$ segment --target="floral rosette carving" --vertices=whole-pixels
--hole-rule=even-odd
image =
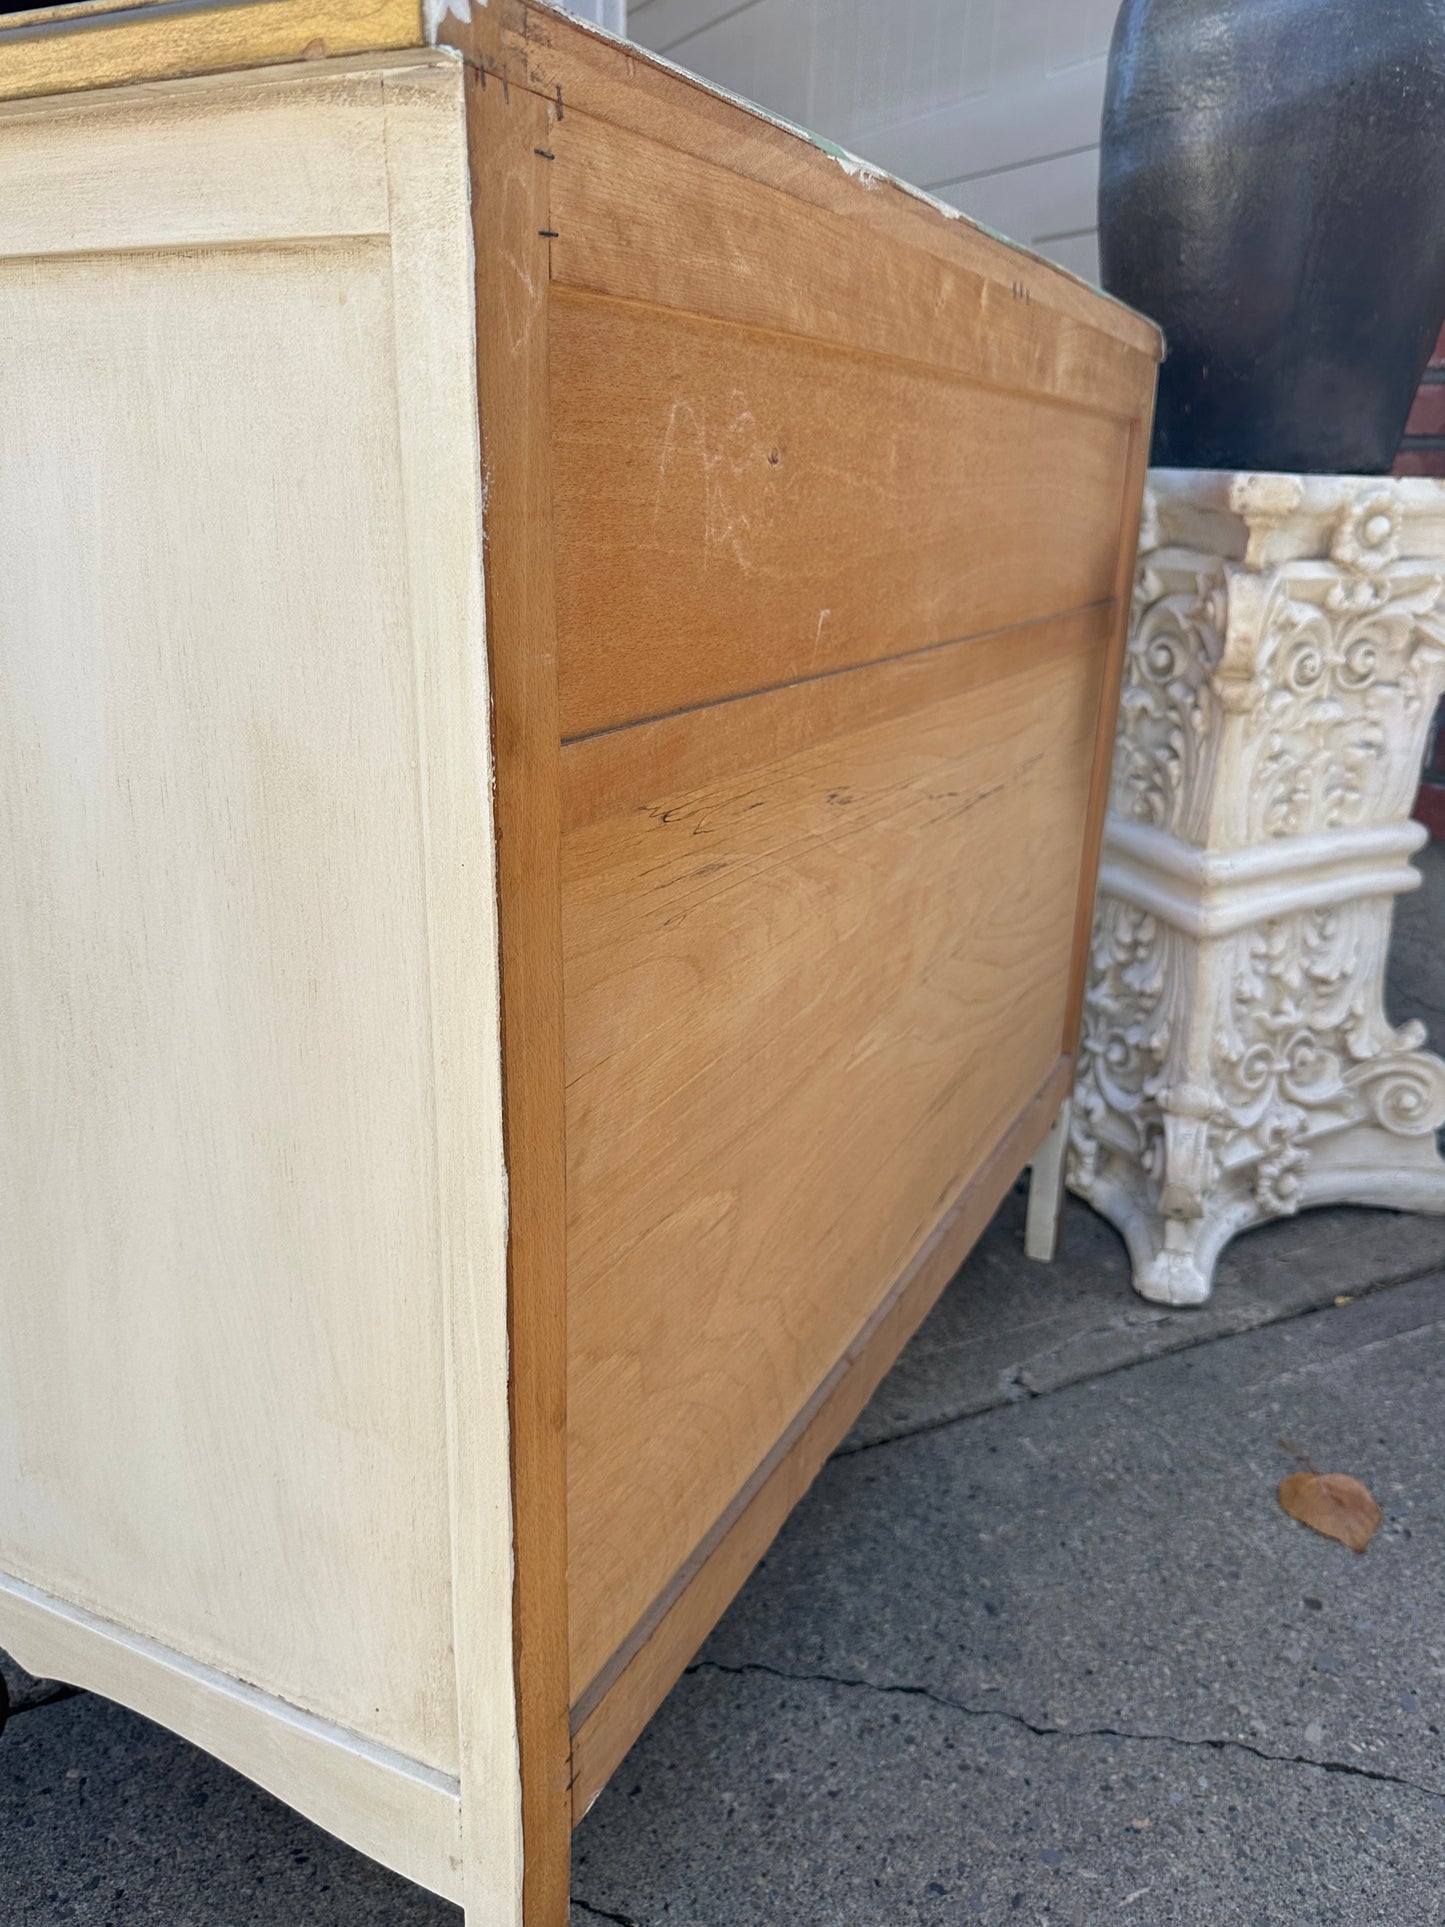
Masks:
[[[1399,560],[1401,511],[1398,493],[1386,485],[1364,491],[1342,511],[1330,544],[1330,558],[1351,576],[1369,576],[1378,574]]]

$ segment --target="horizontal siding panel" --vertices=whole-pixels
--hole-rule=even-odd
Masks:
[[[1037,73],[981,96],[869,131],[867,157],[898,176],[927,186],[1027,163],[1099,142],[1106,64],[1102,57],[1055,74]]]
[[[993,0],[890,0],[886,8],[850,0],[754,0],[743,8],[660,0],[657,8],[633,20],[634,37],[721,85],[762,101],[774,112],[830,133],[845,128],[855,131],[969,94],[986,92],[991,83],[994,18]]]
[[[872,0],[756,0],[740,8],[723,0],[644,0],[630,18],[634,36],[704,76],[828,136],[902,179],[918,183],[1006,234],[1037,246],[1042,236],[1068,236],[1066,244],[1043,240],[1040,250],[1094,279],[1097,250],[1078,231],[1094,225],[1091,184],[1060,209],[1016,205],[1004,184],[971,191],[960,184],[1009,169],[1061,166],[1097,145],[1115,0],[915,0],[885,7]],[[1026,201],[1060,199],[1058,177],[1045,176],[1022,191]]]
[[[1098,149],[1092,148],[1082,152],[947,185],[938,190],[943,197],[972,218],[1017,241],[1034,247],[1041,239],[1095,228],[1097,220]]]
[[[1100,280],[1098,237],[1096,228],[1080,235],[1051,238],[1039,250],[1059,265],[1089,282],[1096,283]]]

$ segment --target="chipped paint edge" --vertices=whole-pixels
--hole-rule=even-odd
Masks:
[[[470,24],[474,9],[481,10],[487,6],[489,0],[422,0],[422,24],[427,45],[435,48],[440,27],[448,18],[454,19],[464,26]]]

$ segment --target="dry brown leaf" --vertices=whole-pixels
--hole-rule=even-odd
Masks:
[[[1278,1500],[1283,1510],[1296,1520],[1360,1553],[1364,1553],[1382,1520],[1382,1512],[1366,1485],[1347,1475],[1298,1472],[1285,1478],[1278,1487]]]

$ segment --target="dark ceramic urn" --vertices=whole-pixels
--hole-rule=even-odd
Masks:
[[[1103,121],[1099,213],[1103,285],[1162,324],[1169,347],[1160,378],[1153,460],[1174,466],[1366,473],[1389,469],[1445,310],[1445,0],[1124,0],[1114,31]]]

